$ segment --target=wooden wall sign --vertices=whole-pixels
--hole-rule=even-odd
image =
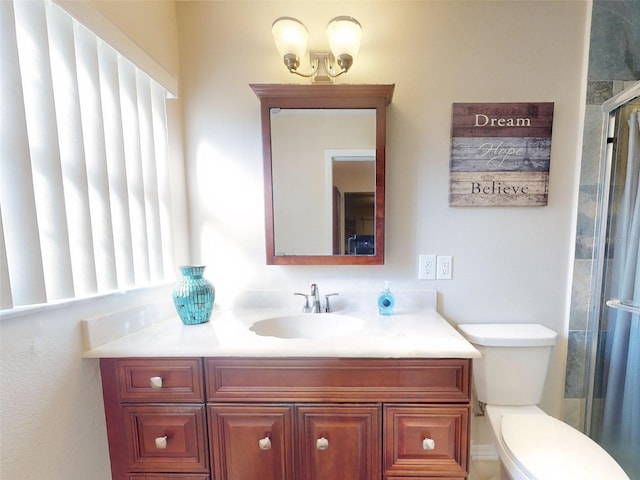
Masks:
[[[449,206],[542,206],[547,204],[553,112],[554,103],[454,103],[452,110],[452,138],[450,168],[450,185]]]

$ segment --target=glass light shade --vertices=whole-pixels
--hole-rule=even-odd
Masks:
[[[354,18],[347,16],[340,16],[331,20],[327,26],[327,34],[331,50],[336,58],[345,54],[350,55],[354,60],[359,50],[362,31],[360,23]]]
[[[273,22],[272,31],[278,52],[283,57],[288,54],[293,54],[299,59],[304,57],[307,48],[308,34],[307,28],[297,19],[290,17],[280,17]]]

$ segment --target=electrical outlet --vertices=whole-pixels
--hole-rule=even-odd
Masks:
[[[422,254],[419,255],[418,268],[418,279],[423,280],[436,280],[436,255],[426,255]]]
[[[452,279],[452,256],[437,256],[437,270],[436,277],[437,279],[448,280]]]

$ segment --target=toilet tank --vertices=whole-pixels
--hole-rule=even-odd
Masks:
[[[478,400],[484,403],[494,405],[537,405],[541,399],[548,368],[551,350],[556,343],[557,333],[543,326],[536,324],[462,324],[457,327],[467,339],[482,354],[482,358],[473,360],[473,370],[474,384]]]

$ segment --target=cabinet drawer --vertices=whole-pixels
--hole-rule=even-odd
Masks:
[[[466,477],[467,473],[469,447],[468,442],[469,406],[453,406],[449,407],[417,405],[384,405],[384,472],[388,480],[396,476],[410,476],[419,477],[424,475],[451,478]]]
[[[160,405],[156,406],[135,405],[122,407],[128,447],[129,471],[136,472],[175,472],[208,473],[208,451],[206,439],[205,414],[203,405],[188,406],[184,405]]]
[[[471,364],[469,359],[368,359],[342,358],[292,358],[282,359],[264,358],[250,359],[228,358],[207,358],[206,364],[207,398],[211,402],[232,401],[357,402],[440,402],[469,403],[471,384]]]
[[[128,476],[128,480],[210,480],[209,475],[195,474],[133,474]]]
[[[186,402],[195,403],[204,402],[202,364],[200,359],[165,358],[167,359],[115,359],[116,364],[120,398],[121,402]]]

